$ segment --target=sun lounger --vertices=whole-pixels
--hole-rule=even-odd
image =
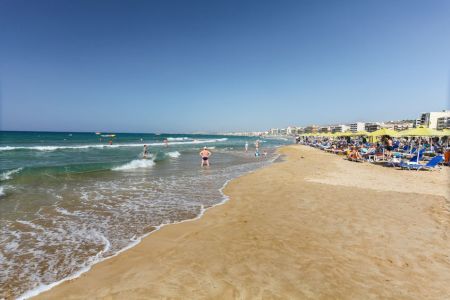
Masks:
[[[400,164],[400,168],[404,169],[413,170],[422,170],[420,169],[427,170],[431,170],[435,168],[439,163],[443,161],[444,158],[443,157],[439,155],[440,156],[436,156],[430,160],[427,164],[407,163],[402,163]]]
[[[397,157],[393,157],[388,161],[386,162],[386,166],[393,167],[399,167],[402,163],[401,159]],[[404,164],[413,164],[417,162],[417,156],[416,156],[414,157],[413,157],[406,163]]]
[[[346,158],[350,161],[357,162],[364,162],[364,160],[365,159],[361,158],[348,157]]]

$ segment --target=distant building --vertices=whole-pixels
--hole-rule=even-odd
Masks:
[[[401,120],[397,121],[390,121],[380,124],[381,128],[388,128],[393,130],[400,131],[408,129],[414,127],[414,120]]]
[[[428,127],[432,129],[437,129],[437,122],[439,118],[441,118],[450,117],[450,110],[444,110],[440,112],[434,112],[422,113],[421,118],[421,125]]]
[[[288,126],[286,130],[286,134],[289,135],[294,135],[298,134],[302,132],[302,128],[301,127],[289,126]]]
[[[322,126],[324,127],[319,127],[318,132],[321,133],[328,133],[332,131],[331,126]]]
[[[350,124],[350,131],[354,133],[360,131],[364,131],[365,129],[365,123],[363,122],[358,122]]]
[[[450,117],[441,117],[437,119],[437,128],[435,129],[439,130],[446,129],[450,129]]]
[[[268,133],[270,135],[279,135],[279,129],[277,128],[273,128],[269,130]]]
[[[381,129],[381,127],[380,123],[376,122],[372,123],[366,123],[365,126],[365,130],[368,132],[373,132],[377,130]]]
[[[304,132],[307,133],[317,133],[318,131],[318,126],[314,125],[309,126],[305,127],[305,128]]]
[[[286,134],[288,135],[292,135],[293,133],[291,132],[296,131],[295,127],[288,126],[286,129]]]
[[[420,126],[421,124],[421,119],[415,119],[417,120],[413,120],[413,127],[415,128]]]
[[[332,125],[331,131],[332,129],[332,133],[343,132],[349,131],[350,130],[350,126],[346,125],[334,125],[333,127]]]

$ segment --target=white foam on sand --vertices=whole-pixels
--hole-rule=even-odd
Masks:
[[[136,169],[141,168],[147,168],[152,167],[155,163],[150,159],[137,159],[130,162],[120,166],[111,169],[114,171],[124,171]]]

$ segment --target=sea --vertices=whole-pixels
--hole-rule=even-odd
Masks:
[[[38,294],[65,280],[79,276],[94,264],[115,255],[137,244],[144,237],[165,225],[198,218],[209,208],[222,203],[227,199],[221,190],[229,180],[272,163],[277,157],[276,148],[293,142],[287,139],[207,135],[175,134],[56,132],[10,132],[0,131],[0,299],[24,299]],[[199,152],[205,145],[212,153],[210,167],[201,167]],[[146,160],[142,157],[143,145],[148,145],[149,154]],[[255,141],[260,140],[260,156],[255,156]],[[244,149],[245,142],[249,144],[248,153]]]

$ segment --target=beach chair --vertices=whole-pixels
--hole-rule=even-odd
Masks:
[[[376,162],[384,161],[385,156],[383,156],[385,155],[381,152],[376,151],[376,152],[369,155],[368,157],[368,161],[373,163]]]
[[[386,166],[391,167],[399,167],[402,163],[401,159],[399,157],[395,157],[395,156],[391,158],[392,159],[386,162]],[[417,156],[414,156],[406,163],[403,164],[413,164],[417,162]]]
[[[443,156],[439,155],[432,158],[427,164],[407,163],[400,163],[400,168],[403,169],[413,170],[417,170],[417,171],[422,169],[425,170],[431,170],[435,168],[438,164],[444,160]]]
[[[404,147],[403,145],[403,148],[398,150],[398,152],[403,152],[404,153],[408,151],[409,149],[409,145],[405,145]]]
[[[350,156],[349,157],[348,155],[347,160],[354,162],[363,162],[366,161],[362,158],[357,158]]]

